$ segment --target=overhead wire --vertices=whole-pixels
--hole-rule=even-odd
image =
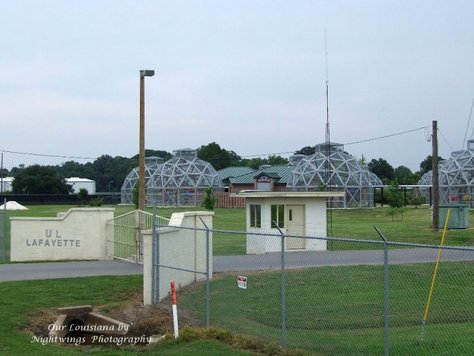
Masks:
[[[99,157],[75,156],[70,155],[48,154],[32,152],[26,152],[16,151],[10,150],[0,149],[0,152],[23,155],[32,156],[44,157],[57,158],[69,159],[88,160],[95,160]],[[368,142],[374,141],[405,134],[421,130],[426,130],[430,126],[424,126],[417,128],[403,131],[391,134],[380,136],[375,137],[367,139],[345,143],[342,145],[350,145]],[[292,151],[278,152],[264,153],[244,155],[239,156],[243,158],[246,158],[282,155],[288,155],[296,153],[299,150],[294,150]]]
[[[25,152],[15,151],[0,149],[0,152],[6,153],[23,155],[32,156],[46,157],[57,158],[75,159],[86,160],[94,160],[98,158],[99,157],[93,157],[73,156],[64,155],[52,154],[46,154],[29,152]]]
[[[367,139],[363,140],[360,140],[352,142],[346,143],[343,145],[349,145],[361,143],[369,142],[373,141],[387,138],[396,136],[413,132],[426,129],[430,126],[424,126],[422,127],[395,133],[377,137]]]
[[[450,144],[446,138],[443,134],[441,130],[438,127],[438,133],[439,133],[441,137],[444,141],[449,147],[452,150],[450,151],[454,151],[453,147]]]

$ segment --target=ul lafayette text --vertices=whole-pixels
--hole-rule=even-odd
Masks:
[[[81,244],[81,240],[75,239],[68,239],[64,238],[60,235],[58,230],[49,229],[45,229],[45,238],[32,238],[34,239],[26,238],[26,246],[31,247],[56,247],[75,248],[79,248]]]

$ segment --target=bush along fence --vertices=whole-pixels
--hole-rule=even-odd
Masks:
[[[236,334],[279,345],[284,348],[301,350],[318,354],[362,354],[366,355],[395,354],[447,354],[464,355],[471,354],[474,343],[474,248],[453,247],[391,242],[379,230],[380,240],[362,240],[330,237],[290,236],[277,229],[273,235],[251,234],[275,245],[272,250],[279,252],[249,255],[214,256],[210,253],[212,245],[229,244],[239,239],[248,239],[248,232],[211,229],[205,221],[196,217],[198,223],[193,226],[181,226],[177,229],[190,230],[203,241],[195,245],[201,261],[193,267],[194,261],[187,259],[184,269],[178,259],[166,258],[173,253],[160,244],[161,231],[171,228],[157,225],[153,232],[153,289],[152,304],[157,304],[165,296],[158,289],[170,284],[168,280],[160,282],[161,271],[166,270],[166,279],[173,279],[177,276],[187,282],[178,285],[178,309],[204,326],[220,326]],[[327,244],[336,243],[345,247],[337,251],[292,250],[291,246],[303,246],[315,239]],[[296,243],[290,239],[302,239],[303,243]]]

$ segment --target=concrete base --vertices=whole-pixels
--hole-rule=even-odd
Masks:
[[[69,334],[80,333],[90,333],[108,335],[124,335],[128,333],[130,326],[117,320],[99,314],[92,311],[92,308],[89,304],[84,306],[79,306],[60,308],[57,309],[59,315],[55,323],[51,327],[49,334],[49,336],[64,337]]]

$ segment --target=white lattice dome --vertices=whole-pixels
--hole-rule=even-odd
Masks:
[[[327,189],[338,191],[346,191],[346,196],[343,207],[360,207],[373,205],[373,186],[383,185],[382,181],[374,174],[368,171],[367,167],[358,162],[356,158],[343,151],[343,145],[332,143],[330,144],[321,144],[317,145],[315,155],[299,157],[295,161],[296,165],[291,178],[287,186],[287,190],[302,191],[315,191]]]
[[[461,203],[470,203],[472,208],[474,206],[471,198],[474,194],[474,140],[469,140],[467,150],[461,150],[452,152],[450,158],[439,163],[440,204]],[[432,185],[432,170],[422,176],[418,183],[420,185]],[[428,194],[426,190],[424,194]]]
[[[133,200],[133,191],[138,181],[139,175],[139,168],[137,167],[132,169],[125,179],[122,185],[121,190],[121,204],[132,204]],[[149,157],[145,159],[145,183],[148,191],[151,187],[150,186],[150,177],[152,177],[162,163],[163,165],[163,159],[160,157]]]
[[[151,205],[154,201],[159,205],[167,206],[169,205],[178,206],[191,205],[196,206],[201,204],[203,196],[203,190],[208,187],[218,190],[222,188],[222,184],[218,177],[218,174],[211,164],[198,158],[195,150],[189,149],[181,149],[173,152],[173,157],[166,162],[151,166],[146,175],[146,189],[147,203]],[[138,180],[138,173],[136,168],[129,174],[131,182],[133,179]],[[123,199],[125,196],[122,190],[122,204],[131,202],[131,194],[129,202]],[[127,187],[132,186],[132,190],[135,183],[129,182]],[[127,182],[126,180],[122,189]]]

